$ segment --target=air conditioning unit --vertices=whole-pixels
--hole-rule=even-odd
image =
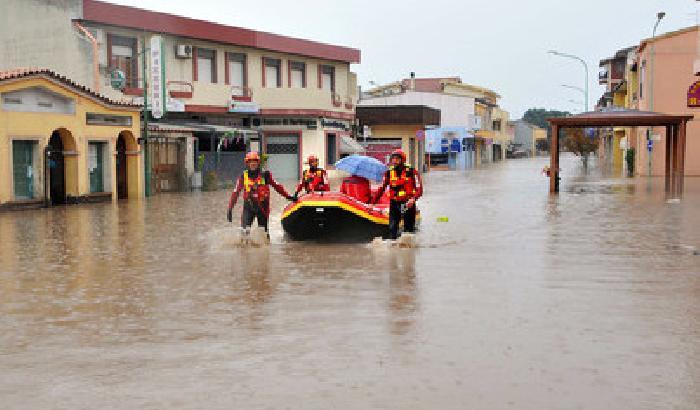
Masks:
[[[177,45],[176,46],[176,57],[179,58],[185,59],[193,57],[192,56],[192,46],[189,45],[179,44]]]

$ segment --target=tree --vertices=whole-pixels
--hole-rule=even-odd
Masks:
[[[550,110],[543,108],[530,108],[523,114],[523,120],[529,123],[545,129],[547,130],[547,141],[538,142],[537,151],[548,151],[549,149],[551,138],[551,129],[547,120],[549,118],[570,116],[572,114],[566,111]]]
[[[580,156],[584,166],[587,170],[589,154],[596,151],[598,149],[599,137],[597,133],[591,136],[587,135],[583,128],[566,128],[564,132],[563,144],[564,148],[578,156]]]

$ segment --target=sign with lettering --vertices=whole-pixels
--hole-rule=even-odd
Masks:
[[[165,113],[166,105],[165,76],[165,68],[163,58],[163,44],[161,36],[153,35],[150,41],[150,79],[149,92],[151,112],[154,118],[159,119],[163,117]]]
[[[229,107],[228,111],[234,113],[245,113],[254,114],[259,113],[260,109],[259,104],[249,101],[241,101],[231,100],[229,103]]]
[[[700,108],[700,80],[691,85],[687,94],[687,106],[690,108]]]

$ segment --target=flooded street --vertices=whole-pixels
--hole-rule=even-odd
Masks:
[[[700,409],[700,228],[700,179],[687,178],[684,201],[669,204],[663,199],[663,179],[604,179],[595,172],[581,177],[580,161],[564,156],[562,192],[557,198],[548,196],[548,180],[539,173],[547,158],[511,160],[464,173],[434,172],[426,176],[427,195],[420,203],[423,219],[416,249],[389,249],[367,245],[326,245],[285,242],[279,220],[282,201],[276,203],[272,219],[272,243],[268,248],[242,249],[230,246],[232,228],[224,222],[229,191],[161,195],[144,201],[77,206],[0,214],[0,409],[331,409]]]

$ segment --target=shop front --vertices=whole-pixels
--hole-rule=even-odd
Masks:
[[[143,196],[141,153],[136,138],[140,125],[139,106],[112,101],[49,70],[18,70],[0,73],[0,123],[4,124],[0,131],[0,207],[7,208],[62,204],[123,198],[137,198]]]

